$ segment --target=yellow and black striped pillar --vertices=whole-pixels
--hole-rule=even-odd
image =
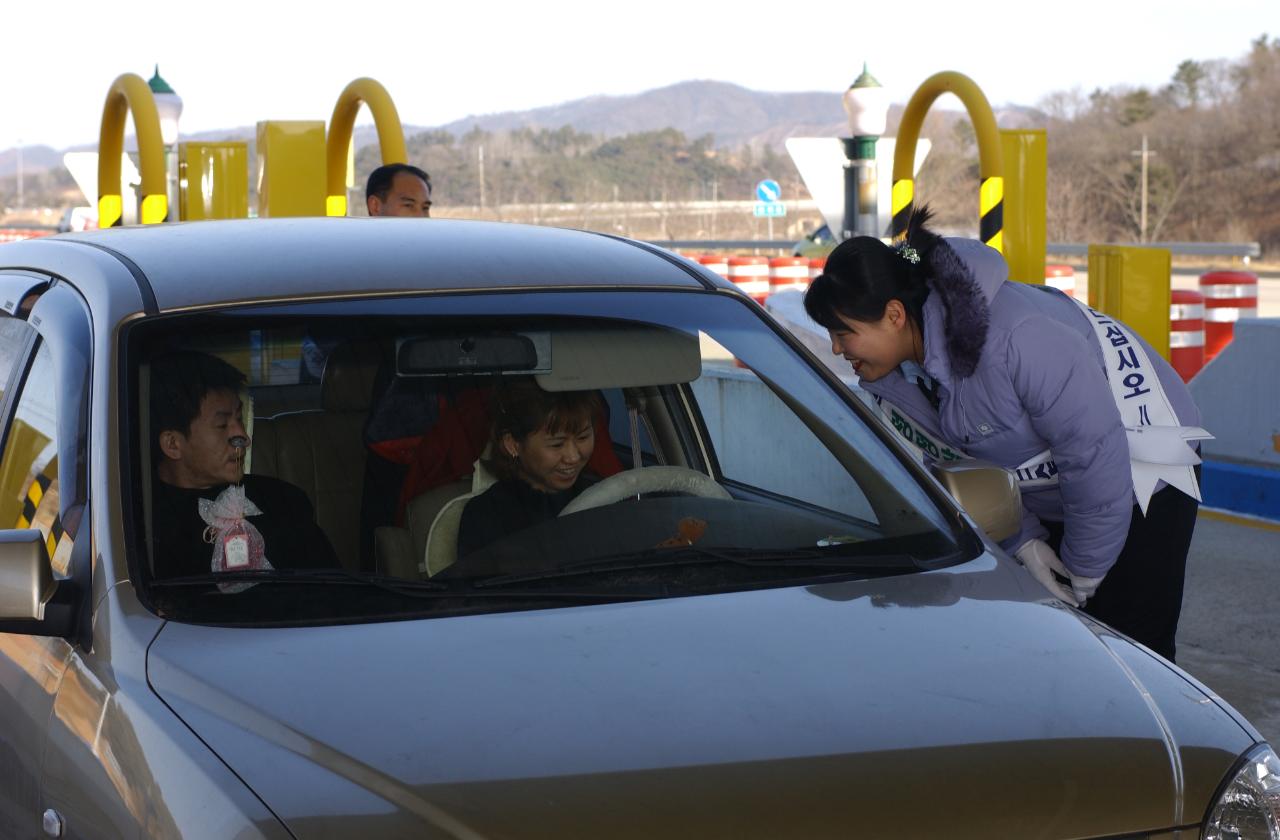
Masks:
[[[910,98],[900,121],[894,155],[892,198],[892,229],[895,240],[905,235],[913,208],[915,151],[925,116],[934,100],[944,93],[955,94],[964,105],[973,123],[979,152],[979,172],[982,179],[979,198],[980,220],[979,230],[982,241],[1003,253],[1003,234],[1004,186],[1001,142],[994,115],[985,96],[974,82],[962,74],[945,71],[929,77]]]
[[[1004,179],[998,175],[983,179],[980,189],[980,219],[979,232],[981,241],[998,251],[1003,252],[1003,233]]]
[[[16,524],[17,529],[37,528],[45,533],[47,551],[50,558],[55,556],[65,534],[61,517],[56,508],[57,504],[56,499],[50,499],[54,506],[52,513],[40,511],[41,503],[56,479],[45,473],[51,469],[56,471],[56,461],[51,461],[52,467],[46,467],[46,471],[36,475],[29,486],[23,502],[23,507]]]
[[[165,150],[154,95],[147,82],[135,74],[125,73],[113,81],[104,104],[100,129],[98,168],[98,197],[99,227],[104,228],[122,224],[123,200],[120,193],[122,158],[127,117],[132,116],[139,155],[142,199],[139,218],[143,224],[164,222],[168,215]]]
[[[895,240],[903,238],[906,233],[908,224],[913,208],[914,186],[912,179],[894,180],[891,195],[892,221],[891,231]]]

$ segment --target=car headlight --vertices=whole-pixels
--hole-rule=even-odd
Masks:
[[[1280,840],[1280,759],[1270,747],[1264,744],[1250,752],[1236,774],[1224,788],[1210,812],[1203,834],[1204,840]]]

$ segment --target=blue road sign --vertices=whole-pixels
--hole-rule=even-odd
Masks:
[[[786,216],[786,205],[777,201],[762,201],[756,203],[753,207],[753,216],[758,217],[768,217],[770,218]]]
[[[778,202],[781,198],[781,192],[779,183],[772,179],[765,179],[756,184],[756,197],[761,202]]]

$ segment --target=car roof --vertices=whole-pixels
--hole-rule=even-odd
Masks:
[[[597,233],[505,223],[439,219],[372,218],[285,218],[158,224],[59,236],[49,239],[92,245],[115,253],[149,284],[160,312],[238,302],[405,292],[544,287],[565,288],[629,288],[652,287],[701,289],[726,285],[700,267],[654,246]]]

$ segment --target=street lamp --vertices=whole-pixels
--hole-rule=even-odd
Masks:
[[[876,154],[876,140],[885,133],[889,106],[887,91],[870,75],[864,62],[863,72],[843,94],[843,103],[848,119],[851,137],[842,138],[846,154],[844,197],[844,213],[841,235],[842,240],[856,235],[879,236],[878,224]]]
[[[176,145],[179,137],[178,123],[183,109],[183,101],[160,75],[156,64],[153,76],[148,83],[155,101],[165,153],[168,202],[171,219],[178,204]]]

